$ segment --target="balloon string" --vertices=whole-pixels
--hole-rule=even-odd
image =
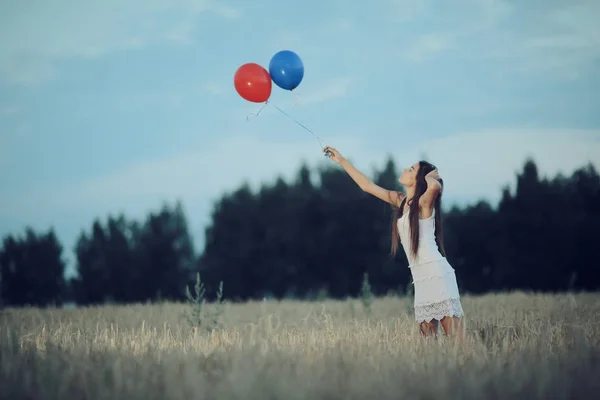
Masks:
[[[270,102],[271,101],[266,101],[265,103],[259,110],[256,114],[252,113],[249,114],[257,117],[264,108],[269,104],[270,104],[274,107],[280,112],[287,117],[304,129],[312,134],[320,144],[321,148],[325,148],[322,142],[318,136],[311,130],[303,124],[291,116],[283,110],[276,105]],[[249,120],[249,116],[247,116],[246,118],[247,122]]]
[[[265,103],[259,110],[256,114],[252,113],[249,113],[249,114],[246,118],[247,121],[249,121],[249,115],[254,115],[252,116],[258,117],[258,116],[263,109],[267,106],[268,102],[265,102]]]
[[[270,104],[283,114],[289,118],[297,124],[312,134],[317,140],[321,146],[322,149],[324,146],[318,136],[311,130],[301,123],[291,116],[274,104],[270,102]]]

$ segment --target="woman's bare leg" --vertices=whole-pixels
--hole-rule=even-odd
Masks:
[[[448,336],[452,336],[456,335],[462,341],[464,337],[465,332],[462,319],[458,317],[444,317],[441,321],[442,326],[447,337]]]
[[[433,320],[429,322],[424,321],[419,324],[420,330],[422,335],[425,336],[437,336],[438,326],[438,321],[434,319],[435,320]]]

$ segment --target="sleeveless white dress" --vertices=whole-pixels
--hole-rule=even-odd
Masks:
[[[429,322],[434,319],[439,321],[445,317],[462,316],[463,312],[454,270],[445,257],[439,252],[435,238],[435,208],[430,218],[419,220],[419,245],[416,257],[412,256],[410,235],[409,212],[405,212],[397,222],[399,236],[408,260],[414,287],[414,302],[415,318],[417,322]]]

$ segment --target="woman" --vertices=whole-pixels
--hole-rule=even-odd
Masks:
[[[396,254],[399,239],[402,244],[408,260],[414,286],[414,307],[416,320],[420,327],[423,336],[436,335],[440,321],[446,335],[451,335],[459,326],[463,312],[454,270],[445,257],[441,221],[442,214],[441,205],[443,182],[434,166],[428,162],[420,161],[403,170],[398,182],[404,186],[406,194],[381,188],[359,171],[334,148],[327,146],[323,150],[330,159],[341,165],[362,190],[392,205],[395,211],[392,227],[392,254]],[[462,339],[462,328],[458,331]]]

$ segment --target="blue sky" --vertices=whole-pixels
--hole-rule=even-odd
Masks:
[[[600,26],[595,22],[600,12],[598,0],[533,0],[525,2],[494,0],[421,1],[413,0],[354,2],[339,0],[308,0],[303,2],[178,0],[82,1],[70,0],[17,2],[0,0],[0,235],[22,232],[25,224],[41,230],[54,225],[69,258],[81,228],[89,229],[94,218],[122,212],[139,220],[166,201],[182,199],[199,251],[212,204],[224,191],[236,189],[244,180],[254,184],[293,175],[304,160],[312,166],[326,162],[314,137],[270,107],[247,123],[246,116],[260,107],[239,98],[233,87],[233,74],[242,63],[255,62],[267,67],[271,56],[283,48],[297,52],[305,64],[305,76],[295,95],[273,87],[272,101],[315,131],[325,143],[335,146],[368,175],[391,154],[401,167],[411,164],[424,154],[440,168],[449,201],[497,200],[503,185],[512,183],[526,156],[533,156],[543,174],[568,173],[590,161],[600,167]]]

